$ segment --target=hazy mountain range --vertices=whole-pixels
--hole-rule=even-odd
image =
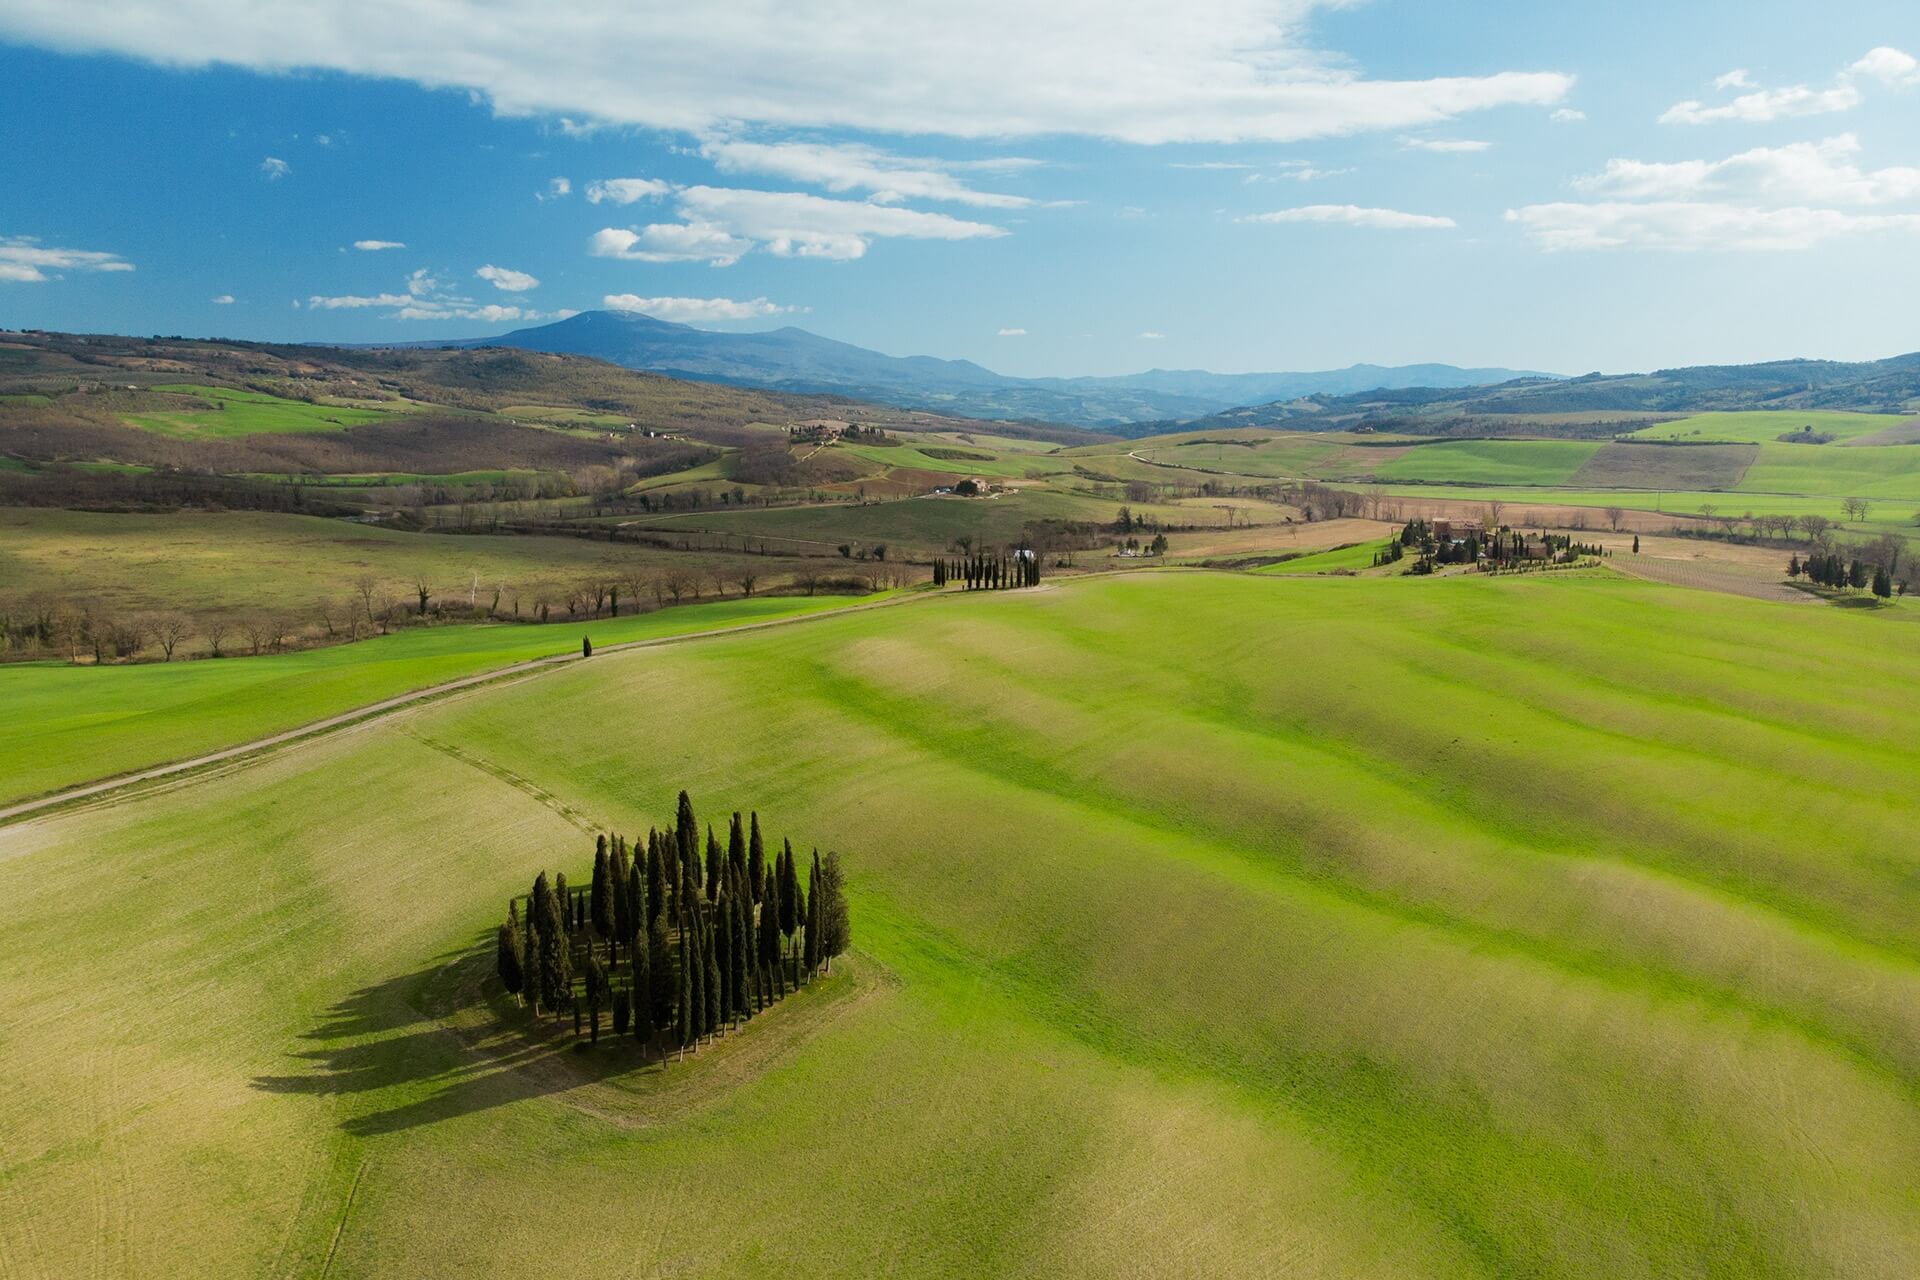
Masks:
[[[508,346],[535,351],[590,356],[629,368],[693,379],[801,393],[828,393],[969,417],[1027,419],[1109,428],[1137,422],[1197,418],[1239,406],[1318,394],[1336,396],[1385,388],[1459,388],[1497,383],[1528,375],[1508,369],[1463,369],[1437,363],[1390,368],[1362,364],[1338,371],[1219,374],[1198,370],[1155,370],[1117,377],[1019,378],[998,374],[971,361],[891,356],[791,327],[766,332],[728,333],[704,330],[631,312],[587,311],[561,321],[496,337],[416,346]]]

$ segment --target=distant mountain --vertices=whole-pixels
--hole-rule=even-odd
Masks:
[[[1391,368],[1363,365],[1333,372],[1228,374],[1165,370],[1115,377],[1021,379],[1000,375],[970,361],[891,356],[789,327],[767,332],[722,334],[631,312],[587,311],[558,322],[492,338],[412,346],[505,346],[540,352],[589,356],[629,368],[693,379],[800,393],[827,393],[969,417],[1041,420],[1104,428],[1137,422],[1199,417],[1258,401],[1419,386],[1457,388],[1505,381],[1524,375],[1505,369],[1460,369],[1441,364]]]
[[[1618,415],[1619,419],[1716,411],[1793,410],[1843,410],[1890,413],[1920,413],[1920,352],[1871,362],[1793,360],[1744,365],[1698,366],[1629,374],[1592,374],[1566,379],[1521,378],[1495,385],[1459,389],[1434,386],[1375,389],[1343,395],[1320,394],[1282,398],[1190,419],[1128,427],[1127,431],[1235,427],[1276,427],[1299,430],[1339,429],[1360,426],[1422,434],[1489,433],[1532,419],[1551,421],[1564,415]],[[1603,418],[1583,424],[1593,433],[1605,434],[1613,424]]]

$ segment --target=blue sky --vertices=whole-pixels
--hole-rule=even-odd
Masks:
[[[1912,313],[1920,265],[1920,20],[1909,3],[1537,4],[1190,0],[1182,4],[987,1],[913,7],[748,0],[705,6],[587,0],[569,6],[288,0],[0,0],[0,326],[357,343],[497,333],[579,309],[622,305],[709,327],[798,326],[893,353],[965,357],[1013,374],[1120,373],[1154,366],[1243,371],[1440,361],[1573,373],[1805,355],[1858,360],[1920,348]]]

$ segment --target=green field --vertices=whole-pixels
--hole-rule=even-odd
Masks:
[[[7,706],[13,728],[0,738],[0,803],[185,758],[295,727],[410,691],[540,657],[578,652],[583,633],[603,646],[757,622],[846,607],[848,599],[831,597],[759,597],[681,606],[636,616],[582,623],[454,625],[409,631],[321,649],[234,659],[94,667],[48,662],[0,666],[0,705]]]
[[[251,391],[196,384],[160,384],[152,390],[193,396],[218,406],[214,409],[130,414],[125,417],[130,424],[162,434],[184,438],[221,439],[268,433],[301,432],[337,432],[352,426],[385,420],[392,415],[388,411],[361,407],[312,404]]]
[[[1413,447],[1370,470],[1370,474],[1385,482],[1472,483],[1542,485],[1562,484],[1600,449],[1600,444],[1588,441],[1527,440],[1462,440]]]
[[[1386,548],[1390,540],[1380,540],[1331,549],[1286,560],[1259,568],[1255,572],[1272,575],[1318,574],[1338,571],[1355,572],[1373,567],[1374,556]]]
[[[1907,628],[1841,610],[1797,609],[1613,579],[1292,580],[1171,572],[943,600],[595,661],[395,718],[160,793],[0,830],[8,962],[0,967],[0,1255],[17,1274],[527,1274],[543,1270],[780,1276],[1897,1277],[1920,1272],[1920,856],[1914,845],[1920,692]],[[605,1075],[614,1058],[545,1051],[498,1030],[483,987],[485,932],[539,864],[581,873],[591,853],[582,815],[629,833],[666,818],[683,784],[710,817],[753,803],[799,843],[839,849],[853,872],[856,960],[839,979],[674,1068]]]
[[[1704,413],[1647,427],[1632,433],[1634,439],[1720,441],[1768,444],[1810,425],[1815,433],[1831,435],[1837,442],[1870,435],[1908,420],[1900,415],[1821,411],[1761,411]]]

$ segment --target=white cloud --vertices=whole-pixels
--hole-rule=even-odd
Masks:
[[[1617,198],[1683,200],[1714,196],[1734,196],[1785,204],[1832,203],[1868,206],[1920,197],[1920,168],[1896,167],[1864,172],[1852,160],[1862,147],[1854,134],[1843,134],[1814,143],[1798,143],[1776,148],[1755,148],[1718,161],[1646,162],[1621,158],[1611,159],[1600,173],[1576,179],[1572,186],[1586,193]]]
[[[363,239],[353,242],[353,248],[360,251],[375,252],[389,250],[403,249],[407,246],[402,242],[374,239]]]
[[[1551,113],[1549,119],[1555,123],[1575,123],[1584,122],[1587,118],[1586,113],[1581,110],[1570,108],[1560,108]]]
[[[1868,76],[1897,87],[1909,87],[1920,84],[1920,60],[1899,49],[1882,46],[1872,50],[1849,68],[1850,73]]]
[[[792,312],[796,308],[773,303],[764,296],[742,301],[727,298],[645,297],[629,293],[605,295],[603,305],[610,309],[645,313],[658,319],[689,324],[730,322],[760,319]]]
[[[313,295],[306,299],[306,308],[314,310],[387,309],[386,319],[409,320],[468,320],[487,323],[559,319],[576,313],[571,311],[543,312],[514,305],[484,304],[450,291],[423,267],[407,275],[405,293],[381,293],[369,295]],[[521,276],[515,272],[504,272],[509,276]],[[295,299],[295,309],[302,305]]]
[[[1920,233],[1920,214],[1853,214],[1837,210],[1797,207],[1762,209],[1715,202],[1665,201],[1645,203],[1606,202],[1542,204],[1507,211],[1506,220],[1518,224],[1542,248],[1550,251],[1645,248],[1679,251],[1721,250],[1782,251],[1804,250],[1837,237],[1874,232]]]
[[[641,178],[615,178],[592,182],[585,189],[585,196],[589,203],[597,204],[607,200],[625,206],[639,200],[657,198],[670,193],[673,188],[669,183],[660,180]]]
[[[1664,124],[1702,124],[1729,121],[1764,123],[1784,118],[1794,118],[1852,110],[1861,103],[1863,97],[1853,85],[1844,83],[1818,91],[1802,85],[1745,94],[1723,105],[1710,107],[1693,100],[1677,103],[1658,118]]]
[[[0,236],[0,282],[35,283],[61,278],[59,273],[67,271],[121,272],[134,270],[134,266],[115,253],[46,247],[33,237],[17,236]]]
[[[170,66],[235,65],[263,72],[322,69],[478,92],[504,115],[551,114],[704,135],[741,124],[987,138],[1080,135],[1152,144],[1181,141],[1283,141],[1425,127],[1492,107],[1557,103],[1573,83],[1565,73],[1521,71],[1412,80],[1369,79],[1339,52],[1315,48],[1310,39],[1317,14],[1346,0],[1194,0],[1176,7],[1150,0],[963,0],[941,5],[848,5],[837,0],[741,0],[725,5],[688,5],[672,0],[581,0],[565,6],[450,0],[410,7],[398,22],[385,0],[168,0],[30,0],[0,7],[0,38],[67,51],[120,54]]]
[[[235,301],[234,295],[229,294],[223,294],[211,298],[210,302],[215,305],[232,305]]]
[[[1445,154],[1479,153],[1489,150],[1493,144],[1487,141],[1460,139],[1425,139],[1410,137],[1402,139],[1402,146],[1406,149]]]
[[[1410,213],[1389,209],[1342,205],[1322,204],[1238,217],[1235,221],[1243,223],[1332,223],[1387,230],[1436,229],[1454,228],[1457,224],[1449,217]]]
[[[509,292],[523,292],[537,287],[540,283],[538,279],[530,274],[488,264],[481,267],[475,273],[476,277],[492,283],[496,288]]]
[[[560,199],[570,195],[572,188],[570,180],[565,177],[561,176],[552,178],[544,190],[536,193],[536,199],[542,202]]]
[[[1817,88],[1802,84],[1763,90],[1745,69],[1730,70],[1713,81],[1715,90],[1749,90],[1727,102],[1711,106],[1694,99],[1677,103],[1659,117],[1660,124],[1702,124],[1722,122],[1762,123],[1852,110],[1864,101],[1864,96],[1854,79],[1864,76],[1899,88],[1920,84],[1920,62],[1899,49],[1882,46],[1872,50],[1841,73],[1829,88]]]
[[[997,337],[1022,337],[1027,336],[1028,332],[1025,328],[1015,327],[1004,327],[998,330]]]
[[[691,222],[680,224],[654,224],[639,229],[603,228],[589,239],[589,252],[595,256],[656,263],[707,261],[714,266],[730,266],[754,246],[751,241],[733,235],[724,228],[713,223]]]
[[[271,156],[266,156],[260,164],[260,171],[268,181],[278,181],[291,173],[291,166],[283,159]]]
[[[382,293],[375,295],[310,296],[307,300],[307,308],[320,310],[357,309],[379,307],[404,307],[415,301],[411,295]]]
[[[588,251],[596,256],[653,262],[704,261],[716,266],[729,266],[758,244],[776,255],[846,260],[862,257],[873,238],[956,240],[998,237],[1007,233],[998,226],[890,205],[831,199],[803,193],[695,186],[677,190],[676,199],[682,222],[654,224],[637,229],[604,228],[591,237]]]
[[[1143,331],[1137,336],[1143,340],[1160,340],[1165,338],[1165,334],[1157,331]]]
[[[706,143],[701,152],[723,173],[763,173],[821,186],[833,192],[868,191],[874,201],[890,203],[905,199],[925,199],[993,208],[1024,208],[1034,203],[1030,198],[977,191],[952,175],[950,165],[937,160],[904,158],[864,144],[830,144],[803,142],[765,143],[727,140]],[[972,162],[971,167],[989,167],[994,161]],[[1018,159],[1001,163],[1021,165]]]

